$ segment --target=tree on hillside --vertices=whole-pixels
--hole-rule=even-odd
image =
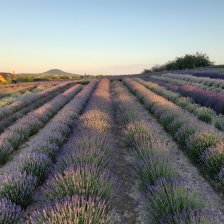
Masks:
[[[166,64],[154,67],[150,70],[145,69],[142,73],[146,73],[146,71],[151,72],[159,72],[169,70],[175,70],[188,69],[192,69],[201,67],[205,67],[213,65],[213,63],[206,54],[201,53],[197,52],[195,55],[187,54],[186,55],[182,57],[178,57],[174,60],[166,63]]]

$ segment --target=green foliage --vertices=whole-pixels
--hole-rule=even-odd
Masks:
[[[187,145],[188,145],[189,152],[191,156],[194,160],[198,160],[196,159],[199,158],[200,154],[210,147],[216,145],[217,141],[218,143],[218,138],[217,134],[209,131],[202,131],[200,132],[196,132],[195,134],[191,135],[187,141]]]
[[[204,202],[200,200],[195,200],[196,196],[195,193],[190,191],[186,185],[186,183],[181,183],[181,181],[176,179],[172,180],[173,179],[160,178],[162,179],[157,180],[155,184],[155,185],[147,187],[146,190],[146,197],[149,199],[150,203],[149,205],[151,209],[153,215],[158,222],[156,223],[162,223],[158,221],[161,220],[167,220],[167,219],[169,216],[178,212],[185,211],[190,209],[199,208],[203,207]],[[167,222],[162,222],[165,223],[169,223]]]
[[[195,112],[198,118],[203,121],[209,123],[211,123],[213,118],[215,114],[214,111],[210,110],[212,109],[200,107],[198,108],[197,108]]]
[[[155,72],[159,72],[169,70],[175,70],[188,69],[192,69],[202,67],[212,66],[213,64],[213,63],[207,55],[202,53],[197,52],[196,54],[186,54],[185,56],[181,57],[177,57],[175,60],[167,62],[167,63],[163,65],[159,65],[155,66],[150,70],[146,69],[142,72],[144,73]]]
[[[140,179],[142,187],[144,188],[145,184],[147,184],[154,185],[154,184],[158,178],[175,178],[179,177],[179,175],[177,171],[173,168],[166,157],[157,149],[147,149],[143,150],[142,155],[143,155],[140,161],[136,163],[135,168],[135,172],[137,173],[137,177]]]

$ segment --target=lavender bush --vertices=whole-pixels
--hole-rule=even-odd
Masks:
[[[150,185],[145,188],[145,195],[148,199],[150,202],[150,208],[156,220],[166,220],[172,215],[176,213],[181,212],[185,210],[199,208],[203,207],[203,205],[202,201],[196,200],[195,193],[191,192],[186,186],[186,183],[178,179],[171,179],[161,178],[157,180],[153,186]]]
[[[156,152],[159,150],[149,151],[148,149],[147,153],[144,153],[145,157],[140,160],[138,160],[134,166],[135,167],[135,171],[142,184],[143,190],[145,185],[153,185],[156,181],[157,179],[162,178],[176,178],[180,176],[178,172],[174,169],[166,157],[162,156],[161,153]]]
[[[45,208],[38,211],[34,211],[28,219],[27,223],[32,224],[47,224],[51,223],[58,224],[79,224],[77,223],[84,224],[114,224],[116,220],[115,216],[109,211],[108,207],[104,201],[97,200],[93,198],[89,198],[87,201],[85,198],[75,196],[70,198],[65,198],[63,202],[58,202]]]
[[[201,153],[202,153],[208,148],[217,144],[220,138],[219,138],[218,134],[213,132],[214,131],[206,130],[201,130],[199,131],[194,133],[193,135],[189,136],[186,142],[186,143],[188,146],[188,152],[193,159],[196,160],[200,157]]]
[[[46,154],[42,153],[24,153],[24,154],[20,156],[19,161],[20,165],[19,166],[19,170],[33,176],[37,178],[38,184],[42,183],[48,171],[50,164],[51,166],[51,161],[49,157]]]
[[[40,128],[61,108],[79,91],[81,87],[79,85],[72,87],[63,93],[59,95],[52,100],[36,110],[31,112],[11,126],[1,135],[0,134],[0,163],[4,163],[8,158],[12,150],[8,150],[9,146],[10,145],[11,145],[10,149],[16,150],[21,144],[29,138],[29,136],[37,132],[39,128]],[[1,156],[2,154],[3,156],[2,158]]]
[[[154,140],[154,137],[151,130],[150,131],[150,126],[145,122],[143,120],[141,121],[131,122],[126,126],[124,134],[124,140],[127,145],[137,153],[141,153],[141,150],[144,148],[152,148]]]
[[[61,199],[67,196],[81,195],[88,199],[90,197],[100,198],[107,201],[113,199],[114,195],[113,189],[114,191],[116,185],[114,179],[108,171],[102,169],[96,168],[92,165],[91,166],[85,165],[81,165],[83,166],[67,168],[63,173],[64,174],[59,173],[55,174],[51,179],[49,179],[45,186],[45,190],[44,190],[46,197],[52,200]]]
[[[59,169],[62,173],[66,168],[71,167],[76,167],[80,165],[85,165],[85,164],[89,165],[93,165],[99,169],[103,169],[107,167],[108,167],[109,159],[109,154],[107,151],[97,148],[81,148],[83,149],[77,148],[73,149],[73,145],[69,146],[68,146],[72,151],[72,155],[71,152],[66,155],[64,155],[60,162],[59,166],[60,168]]]
[[[217,222],[219,216],[217,213],[209,211],[210,210],[196,209],[191,209],[189,210],[185,210],[179,213],[177,213],[171,216],[166,219],[162,219],[158,222],[161,224],[218,224],[218,220]]]
[[[10,174],[6,174],[0,177],[1,182],[0,183],[0,196],[8,198],[11,201],[19,205],[24,208],[25,207],[31,202],[32,198],[32,194],[37,185],[37,179],[31,175],[26,174],[28,173],[15,171],[15,172]]]
[[[126,111],[133,110],[136,115],[132,122],[132,117],[124,122],[120,119],[122,125],[125,125],[124,132],[125,136],[129,125],[133,127],[133,123],[137,123],[140,127],[130,130],[135,130],[128,135],[129,139],[126,142],[126,146],[130,147],[130,141],[136,143],[131,145],[138,153],[133,154],[132,164],[134,168],[135,173],[140,181],[140,189],[143,193],[144,200],[149,206],[150,213],[154,215],[155,219],[155,223],[168,223],[170,217],[174,217],[178,213],[182,213],[186,210],[190,210],[203,208],[204,204],[198,198],[196,194],[190,190],[190,186],[185,185],[187,182],[182,179],[176,169],[172,166],[167,158],[161,154],[161,150],[154,147],[150,138],[143,138],[141,133],[152,132],[152,129],[141,109],[138,108],[138,106],[133,108],[131,103],[136,103],[134,100],[121,84],[116,83],[115,92],[116,101],[120,110],[119,112],[124,116],[125,116]],[[171,130],[175,127],[180,128],[184,123],[184,117],[174,118],[172,122],[166,124]],[[165,112],[164,108],[159,108],[160,114],[158,118],[162,119],[163,113]],[[186,218],[186,223],[190,223],[193,219],[190,216]],[[154,108],[155,112],[157,109],[155,106]],[[147,129],[143,128],[147,126]],[[168,114],[170,114],[170,110]]]
[[[64,89],[69,85],[71,85],[67,82],[63,82],[65,83],[60,83],[60,84],[54,87],[49,88],[39,93],[35,94],[36,93],[28,95],[27,95],[18,100],[11,104],[0,109],[0,120],[14,113],[22,108],[23,108],[36,101],[50,94],[59,90],[60,89]]]
[[[155,94],[140,84],[126,77],[123,81],[128,87],[131,91],[135,93],[136,95],[143,103],[158,119],[163,116],[164,113],[170,115],[169,123],[164,122],[164,127],[171,131],[174,138],[189,154],[195,161],[199,162],[201,154],[205,151],[210,147],[214,146],[219,143],[223,144],[223,135],[220,133],[217,134],[217,130],[212,127],[213,126],[206,125],[202,122],[199,121],[189,114],[186,114],[183,110],[172,103],[161,97]],[[213,151],[216,155],[213,154],[211,158],[215,158],[220,167],[224,165],[219,163],[220,161],[222,164],[222,154],[216,151]],[[215,180],[218,173],[212,176]],[[206,168],[205,162],[201,164]]]
[[[5,198],[0,198],[0,223],[3,224],[12,224],[16,222],[21,212],[21,207],[13,203],[9,200]]]

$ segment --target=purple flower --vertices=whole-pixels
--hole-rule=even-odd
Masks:
[[[20,215],[21,211],[21,207],[17,205],[6,198],[0,198],[0,223],[3,224],[12,224],[16,222],[19,215]]]
[[[94,198],[90,198],[87,200],[83,197],[74,196],[72,197],[68,197],[64,199],[64,200],[48,206],[38,211],[34,211],[29,218],[30,219],[26,222],[30,224],[47,223],[81,223],[85,224],[96,223],[100,223],[115,224],[116,218],[112,212],[110,211],[110,207],[103,201]]]
[[[16,172],[10,174],[6,174],[0,177],[0,196],[8,198],[11,201],[21,206],[21,207],[25,207],[31,202],[32,198],[32,194],[37,185],[37,179],[34,177],[25,173],[26,172],[20,172],[16,171]]]

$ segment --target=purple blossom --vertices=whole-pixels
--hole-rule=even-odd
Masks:
[[[161,224],[196,224],[200,223],[209,224],[219,224],[220,222],[219,217],[220,215],[216,212],[211,211],[207,210],[199,209],[190,209],[188,210],[184,210],[178,213],[176,213],[167,218],[162,219],[158,222]]]
[[[46,153],[40,153],[34,152],[32,153],[25,153],[21,155],[20,154],[19,163],[19,170],[21,170],[21,171],[36,177],[39,185],[44,179],[51,164],[51,160],[48,155],[44,154]]]
[[[3,224],[12,224],[16,222],[19,215],[20,215],[21,211],[21,207],[17,205],[6,198],[0,198],[0,223]]]
[[[100,198],[107,201],[112,199],[115,195],[114,195],[116,187],[116,183],[114,178],[108,170],[98,168],[93,165],[80,164],[79,166],[67,168],[63,173],[56,173],[53,177],[49,179],[44,188],[45,195],[49,200],[61,199],[67,196],[81,195],[87,198],[91,197]]]
[[[46,122],[61,108],[81,89],[80,85],[76,85],[67,90],[63,93],[57,96],[52,100],[48,102],[39,108],[31,112],[19,120],[13,125],[8,128],[0,137],[1,141],[0,142],[0,149],[4,151],[6,151],[9,146],[4,144],[4,142],[10,142],[14,150],[18,148],[22,143],[28,139],[30,135],[32,135],[37,132],[39,128],[41,128],[44,124]],[[1,157],[0,160],[1,162]]]
[[[62,89],[69,85],[67,84],[69,83],[65,82],[53,87],[47,89],[39,93],[29,94],[31,95],[26,95],[13,103],[0,109],[0,120],[7,116],[8,116],[14,113],[22,108],[27,106],[33,102],[38,100],[53,93],[59,91],[57,90]]]
[[[32,198],[32,194],[37,185],[37,179],[31,175],[30,175],[25,172],[23,172],[15,171],[14,173],[6,174],[0,177],[0,196],[8,198],[11,201],[21,206],[21,207],[25,207],[31,202]]]
[[[34,211],[29,218],[27,223],[31,224],[46,223],[81,223],[85,224],[96,223],[100,223],[115,224],[116,218],[110,210],[110,207],[103,201],[98,200],[100,199],[90,198],[87,200],[83,197],[73,196],[72,198],[68,197],[61,201],[53,205],[50,205],[38,211]]]

